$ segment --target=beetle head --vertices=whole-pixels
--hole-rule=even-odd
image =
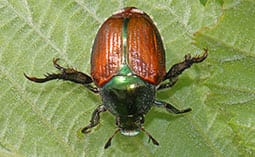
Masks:
[[[126,136],[133,136],[137,135],[140,131],[140,130],[144,132],[149,138],[149,140],[152,140],[153,144],[158,145],[160,144],[142,127],[143,122],[144,124],[144,119],[143,115],[136,116],[130,115],[129,116],[125,116],[119,117],[116,118],[116,123],[119,128],[114,132],[114,133],[108,140],[104,147],[106,149],[111,145],[111,141],[114,136],[120,131],[121,133],[122,134]]]
[[[143,123],[144,123],[144,117],[141,115],[136,116],[132,115],[128,115],[130,116],[125,116],[117,117],[116,120],[116,124],[120,129],[121,134],[125,135],[126,136],[134,136],[138,134],[141,128]]]

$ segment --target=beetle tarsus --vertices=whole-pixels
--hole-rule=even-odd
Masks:
[[[185,56],[185,60],[182,62],[176,64],[172,66],[165,76],[164,79],[165,80],[169,79],[170,82],[165,84],[161,84],[158,88],[158,89],[162,89],[171,87],[176,83],[178,76],[179,75],[186,69],[187,69],[193,65],[191,64],[198,63],[199,63],[206,59],[208,55],[208,50],[206,47],[202,56],[197,56],[193,57],[192,58],[190,54],[186,55]]]
[[[31,77],[27,75],[24,73],[24,75],[28,80],[38,83],[43,83],[51,80],[58,79],[59,75],[60,74],[50,74],[48,73],[44,75],[46,77],[44,78]]]
[[[169,104],[166,104],[165,109],[166,107],[167,111],[172,112],[176,114],[180,114],[192,111],[192,109],[191,108],[187,108],[182,110],[180,110]]]
[[[38,83],[42,83],[53,80],[58,79],[69,81],[81,84],[83,85],[90,90],[95,93],[98,93],[98,89],[90,84],[94,82],[93,81],[92,78],[86,74],[75,70],[76,69],[70,68],[65,68],[61,66],[57,63],[59,60],[59,58],[55,58],[57,59],[53,59],[53,61],[54,67],[61,71],[61,73],[47,73],[44,78],[31,77],[27,75],[24,72],[24,76],[29,80]]]
[[[176,114],[180,114],[192,111],[192,109],[190,108],[185,109],[181,110],[178,109],[172,105],[168,103],[161,101],[156,100],[155,99],[154,104],[159,107],[163,107],[168,111]]]
[[[85,134],[86,134],[90,132],[89,128],[90,129],[94,127],[99,124],[100,117],[100,113],[103,112],[107,111],[106,110],[105,106],[103,105],[101,105],[97,107],[94,111],[91,118],[90,123],[90,124],[85,127],[80,131]]]

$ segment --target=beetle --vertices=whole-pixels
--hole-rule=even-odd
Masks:
[[[99,124],[100,117],[100,113],[108,111],[116,117],[116,122],[117,128],[113,135],[109,138],[104,147],[106,150],[111,144],[112,138],[119,132],[124,135],[129,136],[135,136],[142,130],[155,145],[159,145],[158,141],[151,136],[143,127],[145,114],[150,110],[152,106],[163,107],[168,111],[177,114],[185,113],[191,111],[191,107],[181,110],[166,102],[154,99],[157,91],[171,87],[175,84],[179,76],[184,70],[189,68],[192,64],[202,62],[207,58],[208,50],[204,48],[204,53],[200,56],[191,57],[191,54],[185,55],[185,60],[174,65],[167,71],[165,65],[165,51],[161,37],[159,32],[152,20],[146,13],[134,7],[127,7],[110,16],[101,26],[94,41],[91,56],[91,76],[82,72],[76,70],[72,68],[65,68],[58,64],[58,59],[53,59],[53,63],[56,68],[62,72],[48,74],[43,78],[31,77],[23,73],[28,80],[38,83],[42,83],[57,79],[65,80],[80,84],[84,86],[91,91],[100,95],[103,103],[97,107],[92,114],[90,122],[87,126],[82,129],[82,133],[89,133],[91,129]]]

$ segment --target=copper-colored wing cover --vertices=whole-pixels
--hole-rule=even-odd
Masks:
[[[124,63],[132,70],[133,74],[137,75],[143,80],[155,85],[159,84],[163,79],[166,73],[165,66],[165,53],[163,44],[159,32],[150,17],[145,13],[133,7],[129,7],[113,15],[105,21],[98,31],[92,50],[91,63],[91,75],[95,83],[100,88],[114,76],[117,75]]]

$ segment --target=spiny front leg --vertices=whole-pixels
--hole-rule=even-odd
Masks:
[[[61,66],[57,63],[59,59],[57,58],[58,59],[53,59],[53,63],[56,68],[62,72],[60,73],[53,73],[51,74],[47,73],[44,78],[31,77],[27,75],[24,72],[24,76],[29,80],[38,83],[42,83],[53,80],[58,79],[65,80],[81,84],[83,85],[93,92],[97,93],[98,91],[99,90],[91,85],[90,85],[93,81],[91,77],[86,74],[75,70],[76,69],[70,68],[65,68]]]
[[[204,52],[202,56],[197,56],[193,57],[192,58],[190,54],[186,55],[185,56],[185,60],[182,62],[176,64],[172,66],[165,76],[164,79],[164,80],[169,79],[169,82],[164,84],[161,84],[158,88],[158,90],[171,87],[175,84],[178,78],[178,74],[179,76],[184,70],[189,68],[195,63],[199,63],[203,61],[207,58],[208,54],[208,49],[204,49]]]

